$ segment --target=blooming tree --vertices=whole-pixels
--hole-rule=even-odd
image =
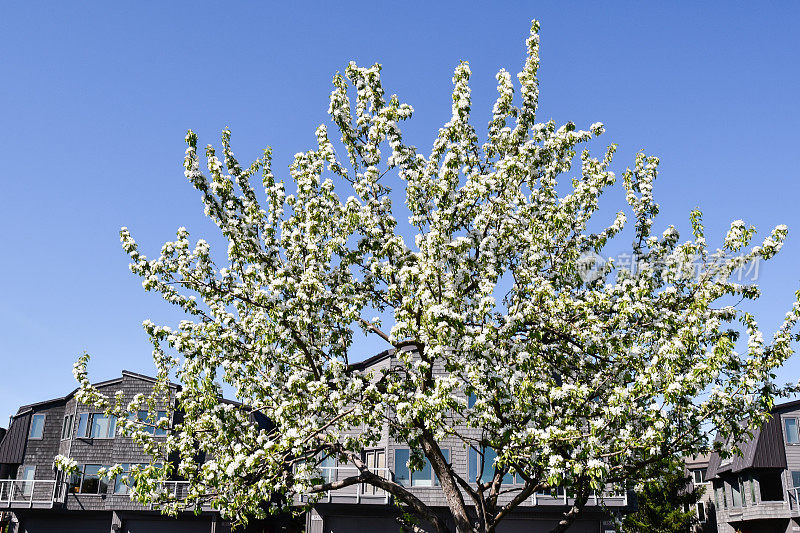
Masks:
[[[228,243],[226,259],[213,258],[207,240],[191,241],[185,227],[152,260],[145,257],[125,227],[120,239],[145,290],[157,292],[188,315],[176,328],[144,322],[153,343],[160,384],[153,396],[126,403],[90,387],[84,357],[75,365],[83,399],[120,416],[153,401],[174,371],[183,387],[176,402],[183,416],[164,439],[155,439],[135,419],[119,424],[155,456],[180,458],[139,473],[133,496],[174,510],[206,500],[231,518],[259,517],[291,504],[299,494],[317,494],[362,482],[382,489],[429,529],[446,532],[445,521],[407,488],[376,473],[362,461],[361,451],[379,442],[383,430],[412,449],[411,468],[430,460],[459,532],[488,532],[536,491],[564,485],[575,498],[555,530],[564,531],[580,513],[592,492],[649,479],[651,466],[667,458],[707,451],[710,431],[738,440],[764,420],[774,398],[791,390],[774,384],[774,371],[790,356],[800,304],[795,302],[771,342],[765,341],[754,317],[737,303],[760,297],[754,283],[738,283],[732,275],[737,268],[776,255],[788,231],[777,226],[760,246],[750,245],[755,229],[735,220],[718,251],[707,247],[700,212],[691,212],[692,237],[682,242],[674,225],[657,234],[652,227],[659,208],[652,195],[659,159],[640,153],[622,176],[626,209],[606,218],[599,209],[599,197],[615,183],[613,144],[597,159],[585,145],[605,131],[599,122],[582,131],[572,123],[537,122],[539,49],[538,25],[534,21],[517,90],[508,71],[497,73],[498,95],[483,143],[471,124],[470,69],[463,61],[453,73],[452,117],[440,130],[427,157],[404,142],[399,124],[412,116],[412,107],[384,94],[378,64],[365,69],[352,63],[334,81],[328,110],[341,145],[323,124],[316,131],[317,147],[295,155],[285,182],[274,177],[269,149],[249,167],[240,166],[230,147],[230,131],[223,131],[221,156],[208,145],[202,170],[195,132],[186,135],[185,174]],[[438,443],[452,437],[478,452],[495,450],[492,480],[471,479],[453,469]],[[352,366],[359,333],[378,337],[398,353],[397,364],[386,370],[363,371]],[[585,257],[598,257],[631,236],[635,270],[605,259],[587,276]],[[155,489],[155,478],[177,474],[191,483],[188,497],[180,502]],[[316,467],[331,454],[355,466],[352,476],[330,482]],[[394,218],[393,188],[403,191],[408,224]],[[247,421],[251,409],[270,417],[276,429],[265,429]],[[219,402],[221,380],[231,386],[242,405]],[[512,485],[502,483],[509,472],[524,482]]]

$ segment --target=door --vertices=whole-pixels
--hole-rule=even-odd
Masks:
[[[386,455],[385,450],[381,449],[376,450],[369,450],[364,453],[364,460],[367,467],[375,474],[381,477],[387,478],[386,465]],[[365,484],[363,488],[363,494],[368,496],[371,495],[383,495],[384,491],[374,486]]]

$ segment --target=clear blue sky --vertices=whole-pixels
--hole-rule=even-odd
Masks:
[[[663,207],[657,227],[673,222],[685,229],[689,209],[703,208],[709,236],[723,234],[731,220],[741,218],[764,231],[781,222],[790,226],[789,242],[782,253],[760,273],[764,297],[755,309],[770,335],[800,285],[800,133],[799,3],[651,3],[514,3],[422,2],[387,2],[237,2],[234,6],[175,2],[98,3],[5,3],[0,14],[0,146],[2,150],[0,209],[0,426],[19,405],[64,394],[75,386],[70,367],[84,349],[92,354],[91,375],[96,379],[112,378],[123,368],[148,373],[154,368],[141,320],[172,321],[177,317],[156,295],[144,293],[117,241],[120,226],[128,226],[150,255],[183,224],[197,237],[210,233],[197,196],[182,175],[185,129],[195,129],[202,144],[218,142],[220,129],[230,125],[237,154],[242,162],[255,158],[267,144],[275,149],[275,169],[284,171],[293,153],[313,147],[315,126],[325,120],[331,77],[352,59],[364,65],[382,62],[385,86],[416,109],[407,131],[412,143],[427,151],[438,127],[449,118],[451,71],[461,58],[471,61],[476,125],[485,125],[494,95],[494,74],[501,67],[519,71],[531,18],[542,21],[541,119],[572,120],[584,128],[597,120],[607,124],[606,142],[618,142],[617,169],[623,169],[641,148],[663,159],[656,193]],[[800,378],[796,356],[779,374],[782,381]]]

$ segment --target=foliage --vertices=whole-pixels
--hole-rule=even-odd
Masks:
[[[659,159],[640,152],[622,178],[626,208],[607,218],[599,208],[600,195],[617,181],[610,167],[616,146],[609,146],[601,158],[592,157],[586,145],[605,131],[599,122],[582,131],[572,123],[537,122],[539,56],[538,23],[533,23],[517,97],[509,72],[498,72],[498,96],[483,144],[471,124],[470,68],[464,61],[454,70],[451,119],[441,128],[427,157],[404,142],[399,124],[412,116],[412,107],[384,94],[379,65],[364,68],[351,64],[334,78],[329,113],[342,144],[332,142],[325,124],[316,129],[317,148],[296,154],[285,183],[273,174],[269,149],[249,167],[242,167],[231,150],[229,130],[222,133],[222,155],[206,146],[203,172],[195,132],[186,135],[185,173],[227,243],[226,258],[213,257],[207,240],[192,242],[185,227],[150,260],[142,253],[127,228],[121,229],[122,244],[145,290],[157,292],[188,315],[175,329],[144,321],[152,342],[162,393],[171,371],[184,386],[177,399],[184,416],[165,439],[155,439],[124,414],[153,404],[155,398],[107,398],[89,386],[85,356],[75,365],[82,398],[120,416],[121,426],[155,456],[181,458],[152,475],[178,475],[192,482],[188,500],[171,503],[140,476],[133,496],[174,509],[208,500],[226,515],[240,520],[276,511],[299,494],[317,494],[361,482],[385,489],[411,513],[443,532],[445,523],[405,487],[372,473],[361,460],[361,451],[379,443],[383,430],[415,451],[410,465],[420,467],[423,455],[432,463],[459,531],[489,531],[535,491],[563,485],[577,498],[556,530],[565,530],[585,506],[590,492],[647,479],[648,465],[663,458],[706,452],[709,433],[718,431],[736,441],[763,420],[775,397],[790,390],[775,386],[773,371],[789,357],[800,305],[795,302],[771,342],[765,341],[753,315],[734,303],[759,298],[757,286],[734,280],[735,269],[776,255],[788,231],[780,225],[758,246],[749,247],[756,230],[735,220],[719,251],[708,248],[699,211],[691,213],[692,237],[682,242],[675,227],[652,231],[659,208],[652,195]],[[469,479],[449,466],[438,444],[445,437],[458,439],[465,448],[496,450],[492,481]],[[387,370],[363,372],[353,366],[359,332],[381,338],[398,351],[399,364]],[[587,276],[586,258],[616,249],[631,235],[635,269],[606,258]],[[359,467],[359,474],[328,483],[316,466],[328,454]],[[248,422],[248,408],[262,411],[279,429],[267,431]],[[246,408],[219,402],[219,379],[230,385]],[[501,483],[509,471],[524,483],[512,486]],[[749,338],[744,354],[735,345],[741,331]],[[404,192],[404,208],[393,205],[397,192]],[[393,213],[408,213],[408,224],[398,222]],[[260,172],[261,191],[253,185]]]
[[[699,521],[694,506],[700,499],[705,488],[692,486],[691,479],[684,471],[682,463],[675,461],[666,461],[662,473],[662,478],[644,483],[641,489],[637,491],[638,506],[635,512],[626,515],[619,529],[619,533],[640,533],[645,531],[655,533],[686,533]]]

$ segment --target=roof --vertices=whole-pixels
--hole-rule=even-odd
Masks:
[[[749,469],[785,469],[787,465],[780,414],[800,407],[800,399],[774,406],[769,413],[773,416],[759,428],[753,431],[752,437],[738,444],[742,455],[735,455],[727,462],[722,464],[718,453],[714,452],[710,455],[707,476],[707,480],[726,473],[737,473]],[[718,435],[714,442],[721,442],[722,438]]]
[[[351,369],[360,371],[365,369],[378,363],[390,357],[395,354],[396,350],[393,348],[391,348],[379,353],[364,360],[359,362],[353,363],[349,365]]]
[[[25,446],[27,441],[28,431],[31,415],[30,410],[24,414],[18,415],[12,419],[9,429],[0,443],[0,464],[18,464],[22,462],[24,456]]]
[[[684,458],[684,462],[685,466],[689,469],[704,468],[708,466],[710,457],[710,454],[705,454],[696,456]]]
[[[50,405],[68,401],[78,392],[79,388],[76,388],[64,396],[21,406],[15,415],[12,415],[12,419],[28,413],[36,409]],[[154,383],[158,380],[152,377],[123,369],[121,377],[116,378],[99,382],[93,384],[94,387],[102,387],[121,383],[123,378],[127,376]],[[180,389],[180,385],[170,382],[170,386]]]
[[[369,367],[381,362],[395,355],[398,351],[403,352],[407,352],[416,350],[416,347],[410,343],[398,343],[395,348],[391,348],[383,351],[362,361],[350,364],[348,368],[359,371],[362,371]]]

